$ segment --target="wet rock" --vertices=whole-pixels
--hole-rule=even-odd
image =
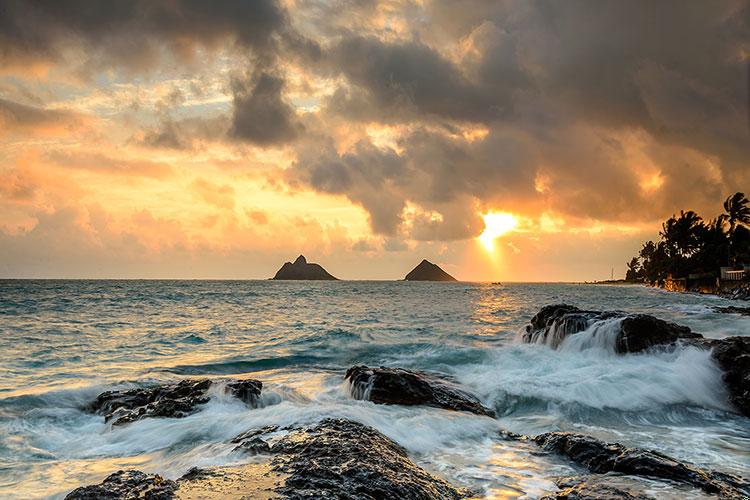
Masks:
[[[98,485],[78,488],[67,497],[73,499],[116,498],[121,499],[152,498],[156,500],[179,498],[281,498],[293,499],[312,498],[367,500],[398,498],[416,500],[457,499],[469,496],[469,491],[457,488],[445,481],[432,475],[411,461],[402,447],[376,430],[356,422],[340,419],[326,419],[318,424],[294,430],[276,442],[271,448],[272,455],[266,461],[235,466],[192,469],[176,482],[135,471],[114,474]],[[251,430],[235,439],[252,442],[264,433],[274,432],[276,427]]]
[[[151,417],[182,418],[197,411],[199,406],[208,402],[210,398],[207,393],[213,382],[209,379],[182,380],[178,383],[119,391],[107,391],[99,395],[90,407],[91,411],[104,416],[106,421],[114,425],[121,425],[146,418]],[[262,382],[255,380],[228,381],[226,389],[237,397],[249,403],[254,403],[260,395]]]
[[[233,451],[240,451],[245,453],[249,455],[255,455],[267,453],[271,453],[271,448],[269,444],[261,438],[257,437],[253,437],[242,441],[239,445],[235,447]]]
[[[552,432],[537,436],[534,440],[546,450],[560,454],[596,473],[605,473],[612,472],[667,480],[690,485],[701,489],[709,494],[718,494],[724,498],[746,498],[750,493],[750,482],[736,476],[703,469],[690,464],[684,463],[657,452],[638,448],[628,448],[617,443],[607,443],[588,436],[561,432]]]
[[[349,368],[345,375],[345,379],[349,381],[352,396],[358,399],[368,400],[378,404],[417,405],[423,405],[458,411],[465,411],[480,415],[494,416],[494,412],[482,405],[476,397],[466,392],[447,381],[425,373],[396,368],[372,368],[362,365]]]
[[[262,389],[262,382],[252,379],[234,381],[227,383],[227,391],[229,392],[235,397],[251,405],[255,405],[260,397]]]
[[[627,315],[620,324],[621,332],[617,339],[615,347],[618,353],[640,352],[655,346],[672,344],[681,339],[688,339],[701,338],[702,335],[692,332],[688,327],[669,322],[644,314]]]
[[[729,306],[727,307],[715,307],[714,310],[721,313],[738,314],[746,316],[750,316],[750,307],[745,307]]]
[[[633,489],[612,485],[612,478],[604,476],[578,476],[562,478],[556,481],[560,491],[542,497],[542,500],[653,500],[653,498]]]
[[[457,281],[455,278],[443,270],[435,264],[430,262],[425,259],[407,274],[404,279],[408,281]]]
[[[468,491],[457,489],[447,482],[432,475],[412,462],[403,448],[376,430],[359,423],[342,419],[326,419],[317,425],[291,433],[273,446],[272,450],[280,455],[274,460],[274,469],[288,475],[283,486],[277,491],[287,498],[386,499],[458,499],[468,496]]]
[[[254,429],[251,429],[240,434],[231,440],[231,443],[237,444],[238,443],[242,443],[247,440],[277,431],[279,427],[275,425],[272,425]]]
[[[293,263],[285,262],[272,279],[275,280],[338,280],[326,271],[323,267],[318,264],[312,263],[308,263],[302,254]]]
[[[668,322],[646,314],[630,314],[618,311],[587,311],[568,304],[557,304],[543,307],[531,320],[527,326],[522,338],[525,343],[543,343],[555,348],[567,337],[582,332],[598,321],[621,318],[617,327],[619,331],[614,339],[613,349],[618,353],[631,353],[644,351],[652,347],[673,344],[679,340],[702,338],[700,334],[694,333],[687,327]]]
[[[148,474],[135,470],[121,470],[110,475],[100,484],[81,487],[74,490],[65,497],[66,500],[91,500],[128,499],[169,500],[174,498],[178,485],[175,481],[169,480],[157,475]]]
[[[723,371],[723,380],[730,396],[730,402],[743,414],[750,417],[750,337],[735,336],[717,340],[706,340],[705,345],[712,349],[712,356]]]

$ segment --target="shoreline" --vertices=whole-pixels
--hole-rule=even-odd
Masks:
[[[746,282],[725,282],[720,284],[708,285],[704,283],[688,284],[685,278],[674,280],[666,280],[664,284],[660,285],[651,285],[646,283],[621,280],[609,280],[590,282],[584,284],[618,286],[628,286],[637,285],[649,288],[656,288],[670,292],[691,294],[698,295],[708,295],[733,300],[750,301],[750,283]]]

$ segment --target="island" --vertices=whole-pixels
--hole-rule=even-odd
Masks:
[[[407,281],[457,281],[455,278],[443,270],[438,266],[424,259],[411,271],[403,278]]]
[[[308,263],[304,256],[300,255],[293,263],[289,262],[285,262],[272,279],[275,280],[337,280],[337,278],[328,273],[323,267],[315,263]]]

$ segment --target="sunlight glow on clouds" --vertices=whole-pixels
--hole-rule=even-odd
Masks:
[[[727,193],[750,189],[750,156],[746,110],[750,6],[739,0],[698,3],[639,1],[553,4],[537,1],[451,3],[427,1],[313,2],[302,0],[202,3],[185,2],[31,2],[5,0],[0,35],[0,276],[188,277],[263,278],[272,275],[278,264],[304,251],[314,261],[333,263],[332,274],[348,278],[400,278],[422,258],[430,258],[462,279],[572,280],[607,277],[612,266],[624,273],[624,261],[657,231],[661,220],[683,207],[713,214]],[[656,34],[648,18],[671,20]]]
[[[513,229],[517,226],[518,222],[512,214],[499,212],[491,212],[483,215],[483,219],[485,226],[484,230],[477,238],[483,245],[488,252],[492,252],[495,247],[495,240]]]

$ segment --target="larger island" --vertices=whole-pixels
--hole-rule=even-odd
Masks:
[[[275,280],[337,280],[337,278],[328,273],[323,267],[315,263],[308,263],[303,255],[300,255],[293,263],[289,262],[285,262],[272,279]]]

